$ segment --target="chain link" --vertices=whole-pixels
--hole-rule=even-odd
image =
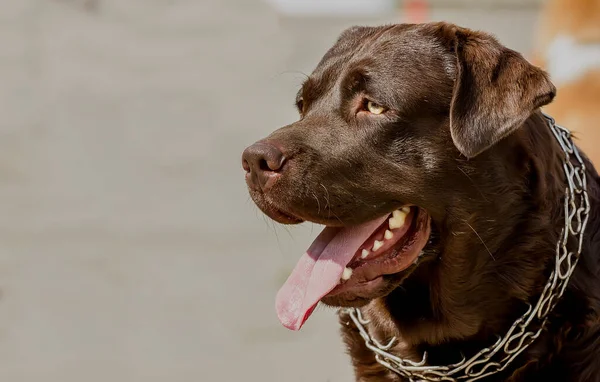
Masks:
[[[587,189],[586,169],[585,164],[572,140],[570,131],[556,124],[553,118],[544,114],[550,128],[564,153],[563,166],[567,183],[564,200],[564,226],[556,247],[556,264],[540,297],[535,305],[530,305],[525,313],[517,320],[503,337],[499,337],[496,343],[468,359],[463,356],[462,361],[454,365],[442,366],[428,366],[426,351],[419,363],[397,357],[388,352],[397,342],[395,336],[384,346],[370,335],[366,327],[370,323],[362,315],[360,309],[352,308],[343,310],[351,319],[365,342],[366,347],[375,353],[376,362],[412,382],[429,381],[433,382],[450,381],[477,381],[504,370],[511,362],[537,339],[547,324],[548,316],[562,296],[579,259],[582,249],[584,232],[589,218],[590,204]]]

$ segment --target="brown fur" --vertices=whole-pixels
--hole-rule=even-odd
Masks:
[[[401,341],[392,351],[397,355],[419,360],[424,350],[430,354],[430,364],[442,365],[457,362],[461,352],[469,356],[494,342],[539,295],[554,264],[555,247],[562,225],[565,181],[561,159],[563,155],[538,108],[554,98],[554,88],[543,71],[528,63],[521,55],[499,44],[492,36],[443,23],[417,25],[397,25],[373,28],[357,27],[344,32],[305,83],[297,98],[301,120],[278,130],[243,155],[252,198],[263,211],[282,224],[308,220],[332,226],[344,226],[365,222],[409,203],[428,211],[432,221],[432,234],[421,263],[395,275],[385,276],[385,287],[366,295],[323,298],[324,303],[335,306],[360,306],[373,323],[374,335],[382,341],[396,335]],[[598,175],[588,161],[588,180],[592,209],[582,257],[563,299],[551,317],[551,323],[542,336],[503,373],[489,377],[484,381],[600,381],[600,234],[600,192]],[[342,333],[354,366],[357,382],[402,381],[379,365],[347,318],[341,314]],[[370,115],[363,110],[366,98],[389,108],[384,115]],[[261,161],[247,153],[262,155]],[[258,152],[269,146],[268,154]],[[266,173],[255,177],[255,170]],[[258,186],[255,179],[266,179]]]

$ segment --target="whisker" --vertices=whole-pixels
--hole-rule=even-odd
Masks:
[[[318,184],[325,190],[325,198],[326,204],[325,208],[328,209],[328,218],[330,218],[332,212],[330,196],[329,197],[329,192],[325,185],[324,185],[321,183]]]
[[[299,74],[305,77],[302,79],[305,80],[309,78],[309,75],[301,71],[293,70],[287,70],[278,73],[272,76],[271,79],[282,76],[282,75],[291,74]]]
[[[314,197],[317,202],[318,208],[318,212],[316,213],[320,214],[320,208],[321,210],[320,203],[320,202],[317,195],[313,192],[311,192],[312,196]]]
[[[292,240],[294,239],[294,238],[291,233],[291,232],[287,226],[283,225],[281,227],[283,228],[285,232],[289,235]]]
[[[343,223],[343,222],[335,213],[331,212],[336,219],[341,223]]]
[[[264,222],[268,230],[272,229],[272,228],[269,224],[269,220],[268,222],[266,215],[262,214],[261,213],[261,217]]]
[[[269,219],[269,220],[271,224],[272,230],[275,235],[277,242],[280,254],[284,255],[283,250],[279,237],[274,221]]]
[[[480,189],[470,176],[458,165],[457,164],[457,168],[468,178],[470,182],[473,186],[481,195],[486,202],[490,202],[489,201],[485,195]]]
[[[493,255],[481,237],[473,227],[465,220],[464,222],[466,223],[477,236],[486,249],[493,260],[496,261],[495,257]]]

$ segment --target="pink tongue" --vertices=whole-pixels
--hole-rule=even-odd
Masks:
[[[344,269],[353,258],[358,249],[386,220],[386,216],[351,228],[325,228],[302,257],[289,277],[278,293],[276,299],[276,308],[279,319],[286,328],[298,331],[309,317],[320,300],[338,285]]]

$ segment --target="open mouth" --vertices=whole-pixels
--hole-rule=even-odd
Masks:
[[[383,277],[402,272],[418,261],[419,257],[429,238],[430,232],[430,219],[426,211],[415,207],[403,207],[387,215],[354,227],[341,228],[333,227],[326,227],[303,256],[290,276],[277,295],[276,307],[279,319],[285,327],[294,330],[299,330],[309,317],[321,299],[344,293],[357,293],[377,289],[378,284],[384,283]]]
[[[423,244],[427,242],[429,236],[427,231],[428,217],[424,211],[417,208],[404,207],[400,210],[394,211],[382,225],[361,246],[350,262],[343,270],[339,285],[326,296],[333,296],[349,290],[362,287],[373,288],[373,281],[378,281],[384,276],[398,273],[417,263],[422,254]]]

